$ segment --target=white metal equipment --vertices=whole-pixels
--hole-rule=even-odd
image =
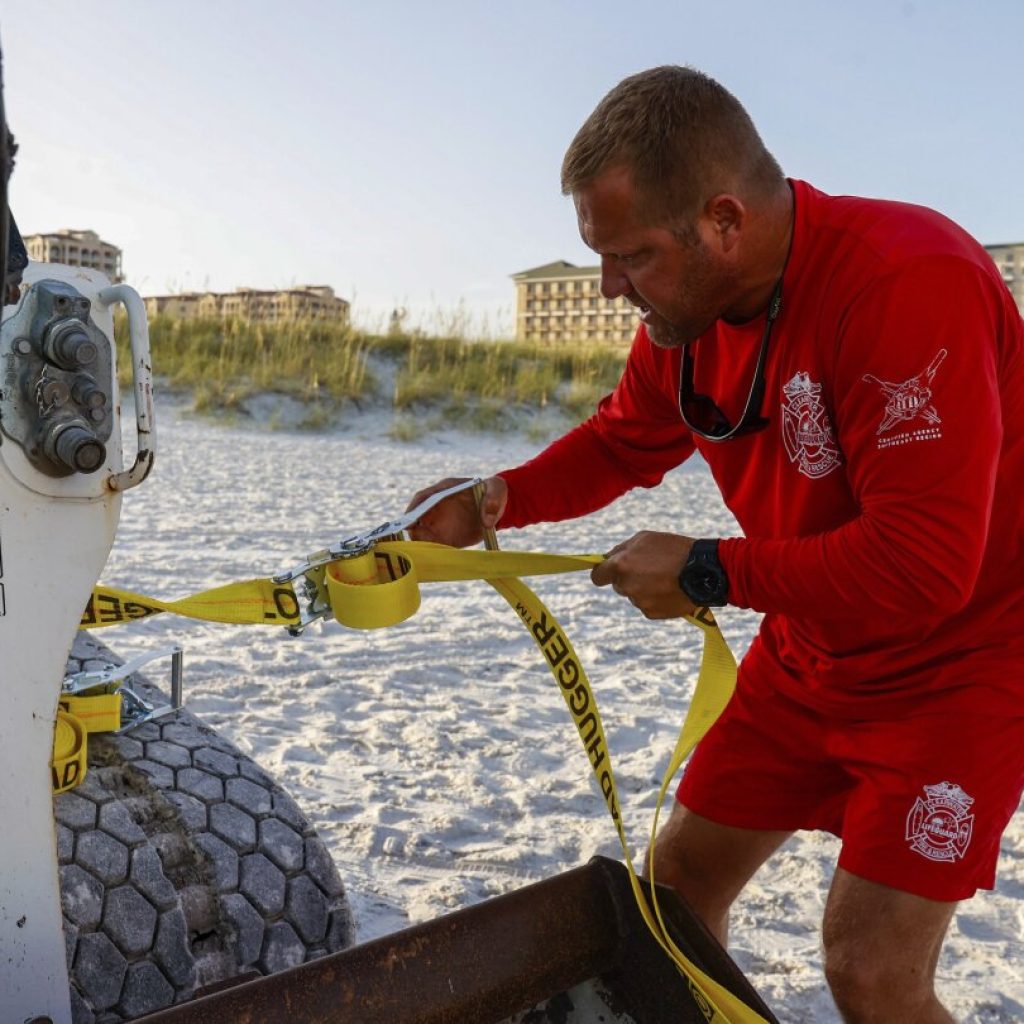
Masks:
[[[0,337],[0,761],[0,1020],[14,1024],[48,1018],[55,1024],[70,1024],[71,1015],[62,926],[50,765],[58,698],[70,648],[89,594],[103,569],[113,542],[120,509],[120,492],[143,481],[152,464],[155,450],[148,330],[142,300],[127,286],[113,286],[96,270],[30,263],[19,303],[5,308]],[[111,308],[119,302],[126,307],[132,348],[138,450],[132,466],[124,468]]]

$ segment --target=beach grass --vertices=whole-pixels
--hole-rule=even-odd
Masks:
[[[258,394],[277,393],[304,402],[303,429],[326,429],[345,405],[388,404],[399,418],[394,433],[401,438],[412,434],[413,412],[431,411],[428,423],[485,431],[506,430],[517,415],[530,410],[550,410],[575,423],[589,415],[598,399],[613,388],[625,363],[625,348],[607,343],[570,343],[545,345],[456,336],[426,336],[417,331],[372,334],[341,324],[319,321],[297,321],[272,324],[214,320],[184,320],[158,315],[149,322],[154,373],[174,389],[191,393],[195,412],[214,415],[244,413],[246,401]],[[130,363],[126,325],[120,320],[116,325],[122,387],[129,385]]]
[[[238,320],[185,320],[164,316],[152,317],[148,328],[155,371],[175,388],[188,389],[195,393],[197,409],[232,408],[249,395],[260,392],[276,391],[313,400],[322,395],[338,398],[359,398],[374,386],[366,360],[367,339],[346,326],[314,321],[300,321],[278,325],[251,323]],[[115,325],[123,378],[131,375],[126,326],[122,319]]]

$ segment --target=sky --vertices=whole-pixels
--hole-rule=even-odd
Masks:
[[[457,321],[491,337],[512,333],[513,273],[560,258],[583,266],[597,262],[578,237],[572,202],[559,193],[559,168],[566,145],[602,95],[626,75],[661,63],[692,64],[717,78],[744,103],[785,172],[826,190],[922,203],[945,212],[985,244],[1024,240],[1024,97],[1019,72],[1024,0],[619,0],[521,0],[511,3],[460,0],[165,0],[3,0],[0,11],[7,118],[20,146],[9,199],[22,234],[88,227],[122,248],[125,279],[145,296],[187,290],[327,284],[352,303],[355,321],[372,329],[400,307],[425,330]]]

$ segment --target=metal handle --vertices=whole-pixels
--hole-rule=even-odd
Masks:
[[[485,482],[481,479],[477,479],[474,484],[473,489],[473,494],[477,504],[478,514],[482,515],[482,508],[486,490]],[[496,531],[493,527],[489,528],[483,527],[483,539],[484,545],[487,550],[498,550],[499,548]]]
[[[181,708],[183,704],[183,650],[179,647],[174,647],[171,652],[171,706],[176,710]]]
[[[131,350],[138,444],[135,462],[129,470],[111,475],[107,483],[111,490],[123,491],[139,485],[148,475],[154,462],[156,445],[152,382],[152,366],[147,318],[143,301],[134,289],[126,285],[116,285],[101,290],[96,298],[107,306],[119,301],[126,309]]]
[[[167,657],[171,657],[171,680],[172,700],[176,709],[181,706],[183,652],[179,644],[140,655],[120,665],[110,665],[106,668],[80,671],[66,676],[62,683],[62,694],[74,694],[100,687],[111,689],[112,685],[132,678],[140,669],[156,660]]]

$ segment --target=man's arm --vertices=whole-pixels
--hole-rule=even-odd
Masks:
[[[520,527],[543,521],[559,521],[585,515],[604,507],[634,487],[656,487],[666,472],[684,462],[694,451],[692,437],[683,424],[677,407],[678,355],[653,347],[642,327],[638,331],[621,378],[614,391],[600,402],[596,414],[523,465],[500,473],[509,486],[509,499],[500,526]]]
[[[578,517],[599,509],[635,486],[654,487],[668,470],[683,462],[694,451],[690,435],[682,423],[675,402],[677,368],[668,353],[653,350],[644,330],[639,330],[622,376],[614,391],[603,399],[594,415],[523,465],[505,470],[487,479],[481,518],[470,495],[458,495],[431,511],[411,533],[416,538],[463,546],[480,541],[481,525],[507,528]],[[419,492],[411,504],[455,482],[449,478]]]

